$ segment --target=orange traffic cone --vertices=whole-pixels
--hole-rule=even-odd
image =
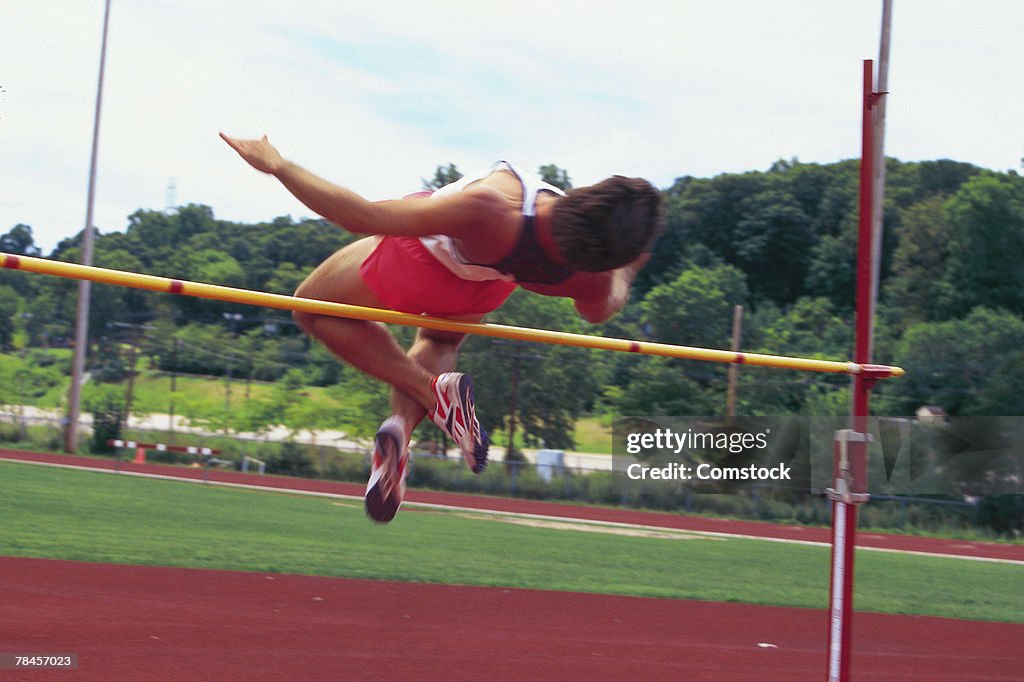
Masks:
[[[137,447],[134,460],[134,463],[139,464],[145,464],[146,460],[145,449],[142,447]]]

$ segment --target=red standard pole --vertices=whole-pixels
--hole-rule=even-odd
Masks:
[[[857,522],[857,505],[867,500],[867,458],[870,391],[876,378],[862,373],[854,376],[850,430],[837,435],[835,470],[835,487],[829,491],[833,501],[832,571],[830,595],[829,680],[845,681],[850,679],[853,602],[854,553]],[[855,362],[871,363],[873,326],[872,313],[873,239],[872,221],[874,173],[873,107],[879,95],[874,91],[873,61],[865,60],[863,65],[862,152],[860,172],[860,205],[856,295]]]

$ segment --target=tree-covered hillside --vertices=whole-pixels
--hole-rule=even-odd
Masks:
[[[836,359],[851,357],[856,238],[858,162],[812,164],[778,161],[768,170],[705,178],[681,177],[665,190],[667,229],[635,286],[633,301],[621,315],[602,327],[588,326],[575,315],[569,302],[518,292],[492,321],[709,347],[729,347],[734,305],[745,306],[744,350]],[[1024,382],[1024,179],[1014,173],[997,173],[949,160],[910,163],[887,161],[884,244],[875,360],[906,366],[908,377],[879,386],[877,410],[899,415],[933,403],[953,414],[1024,414]],[[474,337],[465,346],[463,363],[480,384],[481,415],[493,430],[506,427],[505,414],[516,401],[519,431],[532,443],[571,446],[571,421],[584,412],[631,414],[718,414],[725,408],[726,368],[709,364],[534,345],[520,346]],[[116,345],[128,340],[139,345],[152,366],[171,370],[276,380],[297,369],[309,384],[334,385],[346,380],[346,370],[308,341],[282,312],[101,285],[93,287],[90,367],[98,378],[123,378],[128,363]],[[211,207],[189,204],[171,213],[140,210],[128,217],[126,228],[97,236],[94,261],[101,266],[289,294],[311,269],[353,237],[325,221],[278,219],[246,225],[217,219]],[[0,346],[64,345],[72,335],[76,284],[71,281],[6,271],[0,273]],[[844,414],[848,409],[847,379],[745,367],[740,371],[739,411],[744,414]],[[0,237],[0,251],[40,256],[29,226],[16,225]],[[48,258],[78,260],[79,235],[62,241]],[[428,186],[458,177],[452,164],[440,166]],[[546,165],[543,174],[568,187],[568,172]]]

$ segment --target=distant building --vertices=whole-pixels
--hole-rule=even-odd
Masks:
[[[919,422],[923,423],[940,425],[948,423],[948,415],[946,411],[940,407],[931,405],[920,406],[916,412],[916,416]]]

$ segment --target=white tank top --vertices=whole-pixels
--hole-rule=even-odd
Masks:
[[[445,235],[432,235],[419,239],[429,252],[454,274],[462,279],[473,281],[484,281],[495,280],[514,281],[514,277],[487,266],[470,264],[458,251],[452,237]],[[523,196],[522,215],[527,216],[535,215],[537,197],[540,191],[548,191],[564,196],[564,191],[542,180],[536,175],[522,171],[507,161],[498,161],[491,168],[489,174],[503,170],[512,172],[520,181],[523,187]],[[468,185],[486,176],[478,177],[465,176],[459,180],[443,187],[434,192],[430,198],[447,196],[454,193],[463,191]]]

